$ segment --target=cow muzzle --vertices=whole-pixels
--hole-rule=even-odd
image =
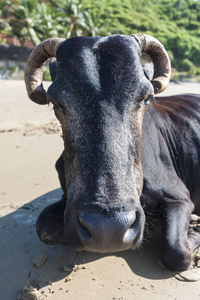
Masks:
[[[129,249],[134,249],[140,246],[142,242],[145,220],[144,212],[139,210],[127,212],[114,212],[111,216],[105,215],[101,213],[91,213],[86,211],[80,212],[76,218],[73,225],[73,230],[71,225],[67,230],[67,235],[68,245],[78,250],[84,250],[88,251],[105,253],[108,252],[115,252],[124,250]]]

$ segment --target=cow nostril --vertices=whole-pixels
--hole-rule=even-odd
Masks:
[[[128,229],[134,229],[134,231],[136,227],[137,228],[139,221],[139,213],[137,210],[135,213],[135,216],[130,225]]]
[[[79,227],[79,236],[82,238],[87,239],[91,239],[92,237],[90,232],[87,227],[88,224],[84,222],[82,218],[81,217],[80,215],[78,221],[79,225],[78,223]]]
[[[140,215],[138,211],[136,213],[135,211],[135,216],[131,221],[131,223],[129,223],[129,227],[127,229],[125,234],[123,238],[124,243],[130,243],[131,240],[133,240],[133,238],[137,235],[139,226]]]

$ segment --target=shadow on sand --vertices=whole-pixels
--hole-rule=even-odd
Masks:
[[[0,218],[0,239],[1,243],[0,258],[1,261],[0,266],[1,272],[0,287],[1,299],[15,299],[24,286],[29,282],[34,286],[38,288],[42,288],[52,282],[57,281],[69,275],[75,264],[85,264],[102,258],[108,256],[115,256],[123,258],[134,273],[142,277],[153,279],[165,279],[173,276],[173,273],[156,263],[160,256],[160,248],[159,241],[153,241],[151,245],[146,245],[141,249],[133,251],[130,250],[118,253],[104,254],[85,252],[78,253],[68,247],[58,246],[51,248],[41,242],[36,234],[35,223],[39,214],[46,206],[51,204],[61,198],[61,189],[56,189],[39,197],[19,208],[15,211]],[[45,264],[40,268],[36,268],[31,261],[40,253],[44,253],[48,256]],[[63,265],[69,269],[69,272],[63,271]]]

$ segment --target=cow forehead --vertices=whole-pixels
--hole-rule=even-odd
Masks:
[[[129,36],[111,36],[107,37],[96,37],[94,38],[78,37],[67,40],[60,46],[57,52],[57,60],[61,73],[68,73],[69,76],[74,74],[86,79],[86,77],[98,79],[99,75],[103,75],[101,79],[109,77],[113,79],[117,78],[117,74],[124,75],[131,71],[134,73],[136,66],[138,71],[139,66],[141,66],[140,59],[140,49],[135,39]]]
[[[128,48],[137,51],[140,55],[140,48],[138,44],[134,38],[130,36],[122,35],[112,35],[114,36],[98,37],[77,37],[68,39],[62,43],[57,52],[57,58],[58,60],[63,59],[67,54],[67,56],[76,57],[81,53],[83,49],[87,48],[92,50],[95,51],[101,50],[102,51],[107,51],[108,54],[111,51],[115,51],[116,55],[117,53],[121,53],[124,55]]]
[[[128,99],[133,99],[142,97],[148,89],[152,89],[150,82],[145,78],[140,59],[140,50],[138,45],[134,38],[127,36],[118,36],[88,38],[82,37],[72,38],[64,42],[59,48],[57,52],[58,72],[55,80],[48,92],[51,92],[60,101],[64,103],[77,102],[84,104],[89,104],[99,101],[105,100],[111,103],[126,103]]]

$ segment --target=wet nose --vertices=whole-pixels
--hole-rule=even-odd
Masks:
[[[143,230],[143,225],[144,221],[139,211],[133,211],[131,212],[117,212],[112,216],[110,217],[95,213],[89,213],[85,212],[79,214],[79,219],[77,227],[77,233],[82,244],[84,250],[90,251],[101,252],[113,252],[120,251],[131,248],[135,248],[139,246],[142,240]]]

